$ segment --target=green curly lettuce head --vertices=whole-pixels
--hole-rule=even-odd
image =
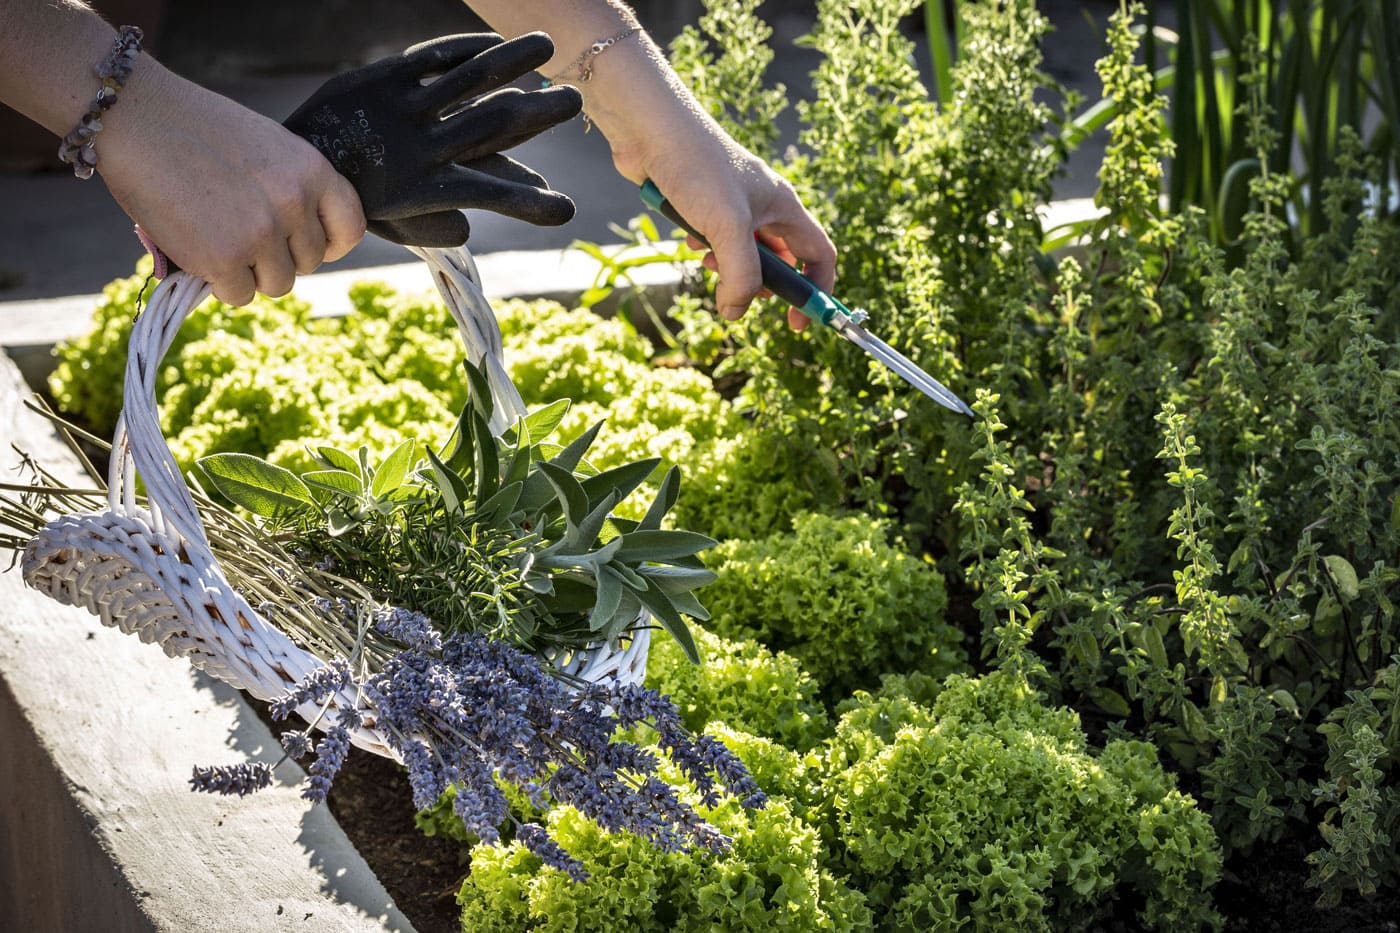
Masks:
[[[804,751],[817,745],[831,731],[827,714],[816,696],[817,684],[790,655],[772,652],[753,640],[730,640],[692,626],[701,657],[701,664],[690,663],[674,639],[654,639],[649,654],[646,684],[674,701],[688,729],[698,732],[715,722],[774,740],[787,747]]]
[[[567,805],[553,808],[546,820],[550,834],[588,869],[590,880],[577,884],[516,843],[502,846],[478,846],[472,850],[472,871],[459,892],[462,929],[478,933],[538,931],[657,933],[727,931],[850,931],[871,929],[870,914],[863,897],[824,867],[825,851],[818,830],[795,813],[792,802],[772,796],[766,808],[748,812],[732,800],[700,811],[710,823],[733,839],[733,852],[720,857],[699,853],[666,853],[630,833],[609,833]],[[716,733],[746,761],[752,755],[741,733],[723,729]],[[793,755],[758,738],[757,745],[769,755]]]
[[[947,598],[942,577],[931,563],[906,551],[897,539],[892,542],[886,522],[859,515],[837,518],[817,513],[802,513],[792,517],[792,531],[754,540],[726,540],[708,553],[707,563],[718,575],[717,581],[704,590],[704,600],[712,615],[711,628],[727,637],[756,640],[773,650],[789,653],[819,682],[824,700],[833,700],[878,683],[881,673],[920,671],[939,676],[966,666],[959,633],[943,619]]]
[[[1177,790],[1149,744],[1113,741],[1098,758],[1091,753],[1074,712],[1048,708],[1022,678],[996,671],[979,679],[953,675],[930,709],[901,696],[869,696],[840,721],[832,748],[827,791],[836,804],[839,837],[853,868],[853,880],[867,893],[882,925],[893,929],[1084,930],[1108,918],[1130,888],[1144,904],[1135,922],[1153,928],[1175,930],[1219,926],[1209,892],[1220,876],[1221,853],[1207,814]]]
[[[796,437],[741,423],[729,431],[698,444],[686,468],[686,490],[674,510],[677,525],[720,539],[756,539],[790,529],[794,514],[822,510],[827,503],[841,501],[842,491],[838,468]]]

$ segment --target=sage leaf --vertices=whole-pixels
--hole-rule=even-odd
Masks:
[[[357,475],[361,475],[360,466],[354,457],[350,454],[337,448],[329,446],[318,446],[313,454],[329,468],[341,470]]]
[[[402,443],[391,452],[374,472],[370,492],[376,498],[382,497],[402,486],[412,465],[417,442],[411,439]]]
[[[232,502],[259,516],[275,519],[284,519],[306,509],[315,507],[315,501],[305,483],[292,472],[251,455],[240,453],[218,453],[200,459],[197,464],[209,479],[214,488]]]
[[[565,471],[571,472],[576,471],[586,452],[596,438],[604,422],[600,421],[581,434],[560,451],[547,462]]]
[[[560,399],[530,413],[523,419],[525,432],[523,439],[517,434],[507,434],[507,439],[513,443],[524,445],[534,445],[550,436],[557,428],[569,410],[572,404],[569,399]]]
[[[667,595],[654,588],[636,594],[641,603],[653,614],[667,632],[676,640],[691,663],[699,664],[699,652],[687,625]]]
[[[669,566],[647,566],[638,568],[638,572],[652,584],[669,595],[685,592],[713,583],[717,578],[717,574],[709,569]]]
[[[647,530],[659,530],[663,520],[675,503],[679,495],[680,479],[680,468],[673,466],[667,472],[660,484],[657,494],[638,527]]]
[[[432,474],[444,504],[444,508],[451,514],[457,513],[470,498],[471,493],[464,481],[435,454],[429,449],[427,453]]]
[[[301,478],[313,492],[318,489],[327,491],[338,496],[358,499],[364,492],[363,481],[357,474],[338,469],[311,471],[302,474]]]
[[[699,533],[679,530],[640,530],[621,535],[622,547],[616,559],[627,561],[670,561],[689,557],[716,544],[715,540]]]
[[[472,407],[479,413],[483,420],[489,422],[494,412],[494,403],[488,381],[483,370],[467,359],[464,364],[469,384],[469,397]]]
[[[661,458],[648,458],[603,471],[585,480],[581,484],[590,502],[595,502],[608,492],[616,493],[616,501],[622,501],[652,474],[661,462]]]
[[[605,628],[615,617],[621,604],[623,592],[623,583],[621,578],[607,567],[601,567],[597,576],[598,587],[597,592],[597,600],[590,614],[590,628],[595,631]]]
[[[562,468],[553,462],[542,462],[539,469],[555,491],[558,500],[563,508],[566,521],[572,526],[582,522],[589,511],[589,503],[580,483],[568,469]]]

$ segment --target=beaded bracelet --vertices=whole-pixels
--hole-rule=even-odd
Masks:
[[[101,116],[116,103],[117,95],[133,71],[135,58],[141,50],[143,31],[136,26],[122,26],[114,40],[112,52],[95,70],[102,83],[86,114],[60,144],[58,158],[66,164],[72,164],[75,177],[85,180],[91,178],[97,165],[97,154],[93,144],[95,136],[103,129]]]

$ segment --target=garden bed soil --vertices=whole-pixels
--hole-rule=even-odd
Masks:
[[[464,847],[454,840],[424,836],[415,826],[411,792],[404,770],[393,761],[356,749],[348,757],[328,796],[328,803],[338,823],[418,933],[459,933],[461,927],[456,895],[468,871]]]

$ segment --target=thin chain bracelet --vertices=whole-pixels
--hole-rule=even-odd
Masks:
[[[571,71],[575,72],[573,79],[579,83],[585,83],[591,79],[593,72],[593,60],[613,46],[621,42],[640,31],[640,26],[634,25],[623,32],[609,38],[595,42],[590,46],[572,63],[568,67],[553,78],[546,78],[543,82],[543,87],[548,87],[563,78]],[[582,114],[585,133],[591,129],[592,123],[586,112]]]
[[[546,85],[550,85],[564,77],[571,70],[576,72],[574,79],[581,83],[591,79],[593,68],[592,63],[595,58],[615,45],[640,31],[640,27],[635,25],[625,31],[610,38],[595,42],[590,46],[572,63],[562,72],[554,78],[546,80]]]
[[[117,95],[134,69],[134,62],[142,47],[143,31],[136,26],[122,26],[113,42],[113,51],[95,69],[97,76],[102,82],[86,113],[74,129],[62,140],[58,152],[59,161],[72,165],[75,177],[85,180],[92,178],[97,164],[97,154],[93,144],[96,136],[103,128],[102,115],[116,103]]]

